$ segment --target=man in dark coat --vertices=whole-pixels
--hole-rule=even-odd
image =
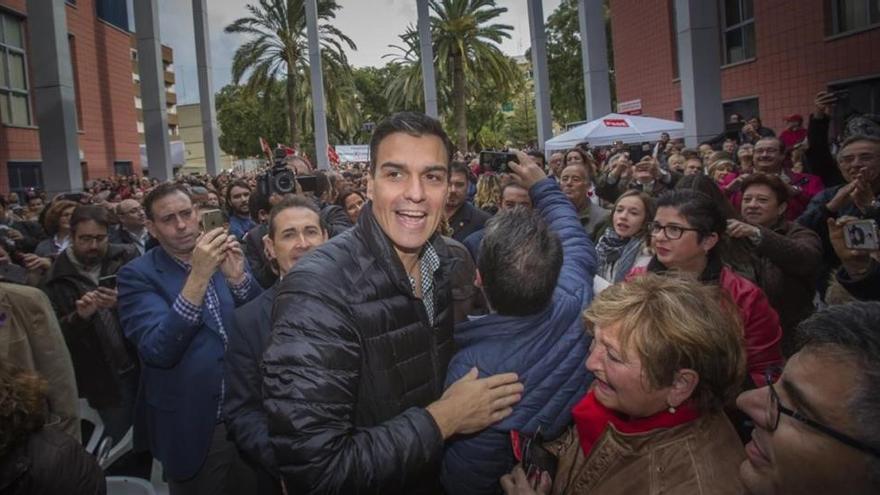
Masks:
[[[449,188],[448,197],[445,206],[445,214],[449,226],[453,231],[452,237],[457,241],[462,242],[472,233],[482,228],[491,215],[477,208],[466,200],[467,191],[470,180],[470,174],[466,164],[459,162],[454,162],[450,165]]]
[[[265,494],[281,493],[277,464],[269,442],[267,417],[262,404],[262,378],[260,368],[263,352],[268,344],[272,329],[271,310],[278,287],[277,283],[256,298],[235,311],[235,324],[229,331],[229,341],[225,364],[225,378],[228,389],[224,406],[227,427],[234,441],[247,460],[258,467],[258,485],[254,493]],[[283,277],[301,258],[326,241],[328,237],[327,229],[320,219],[320,211],[311,199],[294,196],[285,199],[272,208],[268,223],[268,235],[265,239],[266,248]]]
[[[476,368],[443,392],[446,370],[453,351],[449,263],[446,245],[437,232],[448,190],[452,145],[438,121],[418,113],[398,113],[378,124],[371,141],[371,169],[368,185],[369,204],[365,206],[355,226],[324,244],[296,265],[280,284],[273,311],[273,332],[263,360],[264,405],[268,414],[270,442],[288,490],[295,493],[440,493],[438,474],[444,440],[455,434],[470,434],[506,417],[523,390],[514,373],[478,379]]]
[[[138,254],[132,246],[108,244],[109,214],[103,207],[90,206],[77,206],[70,220],[72,244],[56,258],[48,275],[45,289],[53,305],[73,362],[79,392],[100,415],[108,435],[118,442],[133,423],[133,412],[138,380],[138,360],[134,349],[125,339],[119,322],[115,276],[118,270]],[[102,277],[109,277],[112,283],[101,283]]]

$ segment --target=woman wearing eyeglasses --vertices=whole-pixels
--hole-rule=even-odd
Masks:
[[[734,495],[744,491],[738,477],[739,467],[745,457],[743,446],[722,408],[734,397],[745,372],[745,358],[733,302],[718,289],[692,281],[649,274],[627,283],[613,285],[601,293],[584,314],[586,325],[593,338],[585,368],[595,377],[588,394],[572,409],[573,427],[560,439],[542,447],[526,446],[522,465],[501,479],[502,487],[508,495],[561,494],[578,495],[595,494]],[[559,459],[554,476],[533,467],[544,452]]]
[[[718,244],[726,230],[726,219],[719,206],[706,195],[688,190],[675,190],[663,194],[657,201],[657,210],[653,221],[649,226],[651,241],[655,254],[647,266],[634,269],[629,278],[647,272],[662,274],[678,274],[697,279],[705,284],[718,285],[730,295],[738,308],[743,327],[747,360],[748,376],[752,379],[747,388],[765,385],[764,371],[772,366],[780,366],[784,363],[780,345],[782,333],[777,313],[770,305],[764,292],[756,285],[722,263],[717,251]]]

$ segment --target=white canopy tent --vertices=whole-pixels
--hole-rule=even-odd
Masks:
[[[680,122],[648,117],[612,113],[603,117],[573,128],[545,142],[545,153],[554,150],[569,149],[580,143],[587,142],[592,146],[601,146],[610,145],[617,141],[621,141],[626,144],[659,141],[661,133],[667,132],[673,139],[684,137],[684,124]]]

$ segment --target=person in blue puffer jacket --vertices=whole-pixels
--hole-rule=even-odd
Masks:
[[[481,286],[492,311],[489,315],[456,326],[454,338],[459,350],[450,363],[446,381],[447,387],[476,367],[481,377],[501,372],[516,372],[524,386],[522,399],[506,419],[477,434],[455,437],[446,445],[441,478],[448,494],[500,494],[499,478],[515,465],[510,436],[511,429],[533,435],[539,428],[545,439],[552,439],[562,434],[571,421],[571,409],[586,392],[592,376],[583,369],[591,340],[584,330],[581,312],[592,300],[597,258],[593,244],[581,226],[575,209],[552,178],[547,178],[542,169],[525,154],[518,151],[519,164],[510,163],[515,179],[529,191],[535,211],[519,208],[500,212],[487,223],[479,254],[477,284]]]

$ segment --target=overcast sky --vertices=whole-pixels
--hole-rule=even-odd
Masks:
[[[390,52],[388,45],[396,42],[408,24],[415,24],[417,20],[415,0],[337,0],[342,7],[338,12],[336,26],[354,41],[358,49],[347,54],[353,66],[384,66],[383,55]],[[174,51],[176,78],[176,89],[180,103],[195,103],[199,99],[194,46],[191,2],[184,0],[159,0],[160,18],[160,32],[163,43],[172,47]],[[231,62],[235,51],[242,42],[240,38],[224,33],[223,28],[238,18],[246,15],[247,0],[209,0],[208,5],[213,69],[213,85],[215,92],[231,81]],[[528,23],[527,0],[497,0],[499,6],[507,7],[509,11],[497,20],[514,27],[511,39],[502,44],[502,50],[511,55],[522,55],[530,45]],[[543,0],[545,19],[559,4],[561,0]]]

